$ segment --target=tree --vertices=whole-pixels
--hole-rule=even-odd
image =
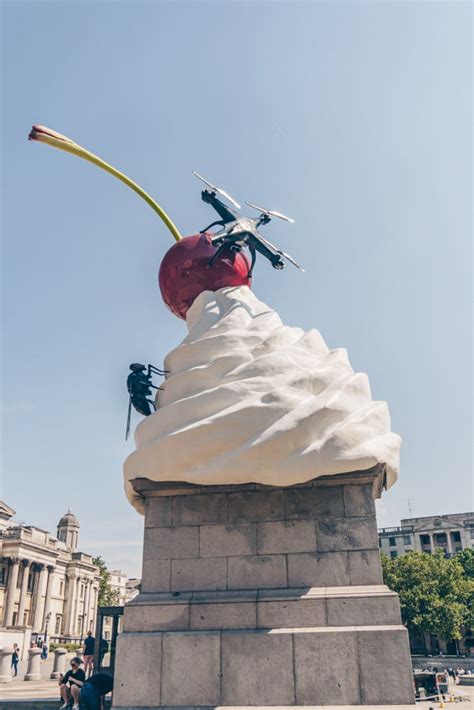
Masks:
[[[419,552],[411,552],[393,559],[381,554],[384,582],[388,587],[399,594],[402,618],[409,631],[415,635],[432,634],[448,640],[456,640],[462,638],[462,627],[471,625],[472,615],[469,606],[474,596],[474,578],[466,572],[474,566],[474,559],[469,556],[463,558],[459,555],[447,559],[442,550],[438,550],[432,555]]]
[[[95,566],[99,568],[100,581],[99,583],[98,606],[100,607],[117,605],[119,601],[119,592],[117,589],[113,589],[110,583],[110,573],[108,570],[105,562],[100,555],[92,559],[92,561]]]

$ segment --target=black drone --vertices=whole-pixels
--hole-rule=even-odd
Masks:
[[[283,269],[285,265],[284,258],[302,271],[304,270],[290,255],[274,246],[259,233],[258,228],[262,225],[268,224],[272,217],[277,217],[293,224],[294,220],[278,212],[264,208],[247,201],[248,206],[260,211],[260,216],[256,218],[241,216],[232,209],[224,204],[217,196],[217,192],[228,200],[235,208],[240,209],[240,205],[227,193],[222,189],[213,185],[198,173],[193,171],[194,175],[209,187],[201,192],[202,200],[213,207],[221,218],[213,222],[205,229],[201,233],[207,232],[212,227],[219,225],[223,228],[212,235],[210,239],[213,246],[217,247],[217,251],[212,257],[208,265],[210,268],[224,250],[229,249],[235,252],[240,252],[244,247],[248,247],[251,254],[251,266],[249,272],[251,277],[258,252],[268,259],[275,269]]]
[[[148,398],[151,394],[152,389],[163,389],[152,383],[152,375],[155,374],[162,376],[166,374],[166,371],[161,370],[150,364],[146,366],[140,363],[132,363],[129,368],[131,371],[127,378],[127,388],[130,396],[129,401],[126,432],[126,439],[127,441],[130,431],[131,411],[132,405],[136,411],[144,416],[148,416],[156,410],[156,406],[153,400]]]

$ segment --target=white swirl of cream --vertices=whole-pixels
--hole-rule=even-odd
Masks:
[[[219,485],[254,483],[278,486],[294,485],[321,476],[368,469],[380,462],[386,465],[388,487],[397,479],[401,438],[392,432],[387,403],[372,401],[367,375],[353,372],[344,349],[329,350],[318,331],[285,326],[275,311],[257,299],[247,286],[202,292],[189,310],[187,318],[188,336],[165,358],[166,382],[157,396],[157,411],[143,420],[135,430],[136,449],[126,460],[124,466],[126,493],[133,505],[141,511],[141,501],[129,482],[136,478],[146,478],[155,481],[184,481],[196,484]]]

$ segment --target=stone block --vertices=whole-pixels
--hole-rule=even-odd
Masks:
[[[132,707],[149,706],[151,702],[160,704],[161,665],[162,655],[162,634],[123,633],[118,636],[117,642],[114,693],[114,705],[120,707]]]
[[[228,558],[228,589],[247,589],[287,587],[287,574],[286,559],[284,555],[257,555],[259,556],[237,557]]]
[[[262,632],[222,632],[222,705],[241,706],[253,706],[290,705],[294,704],[293,650],[291,634],[274,634]]]
[[[187,633],[164,633],[163,640],[162,683],[161,704],[172,706],[215,706],[220,704],[220,676],[221,672],[220,653],[220,634],[215,632]],[[147,678],[153,678],[152,672]]]
[[[322,633],[294,633],[294,643],[296,686],[296,705],[360,705],[359,672],[358,665],[356,635],[354,631],[334,632],[327,631]],[[386,665],[391,666],[386,657],[385,661]]]
[[[375,515],[375,505],[373,489],[373,485],[369,483],[365,484],[361,484],[347,485],[343,487],[344,506],[345,514],[348,517]]]
[[[170,592],[171,570],[171,560],[151,560],[144,560],[143,564],[142,583],[141,587],[143,592],[147,593],[160,592]]]
[[[199,553],[201,557],[219,557],[232,556],[253,555],[257,553],[257,539],[256,524],[247,524],[237,525],[224,525],[200,526],[200,538]]]
[[[170,527],[173,523],[173,499],[170,497],[157,497],[155,498],[147,498],[145,501],[145,528],[160,527]]]
[[[228,523],[254,522],[277,520],[284,519],[284,494],[282,490],[276,491],[261,491],[230,493],[228,496]]]
[[[289,487],[285,492],[286,517],[289,519],[314,519],[316,518],[339,517],[344,515],[344,508],[342,486],[327,486],[329,487],[318,486],[310,489]]]
[[[171,591],[217,590],[226,588],[227,571],[226,566],[227,562],[226,558],[201,558],[199,559],[178,559],[172,561],[171,570]]]
[[[350,583],[353,585],[365,585],[382,584],[383,580],[379,550],[355,551],[349,552]]]
[[[176,630],[186,630],[189,628],[190,614],[189,601],[185,603],[157,604],[150,603],[146,605],[144,604],[135,605],[131,604],[127,606],[124,616],[124,631],[140,632],[159,631],[171,629]]]
[[[200,604],[192,603],[191,609],[190,628],[195,629],[255,629],[257,624],[256,601],[238,602],[229,602],[222,603],[204,603]]]
[[[334,551],[378,549],[378,538],[375,515],[366,517],[348,518],[338,518],[318,520],[316,524],[317,529],[318,549],[321,552]]]
[[[257,606],[257,618],[258,628],[291,628],[324,626],[327,624],[325,599],[292,599],[290,600],[258,601]]]
[[[327,599],[327,622],[329,626],[351,626],[401,624],[401,619],[398,598],[395,594],[391,595],[371,596],[362,596],[358,597],[350,596],[340,598],[334,597]]]
[[[258,534],[258,550],[259,554],[270,554],[308,552],[316,550],[316,536],[315,525],[313,521],[306,520],[298,521],[294,520],[290,521],[267,522],[259,523],[257,528]]]
[[[348,556],[346,552],[331,552],[327,553],[318,553],[288,554],[288,581],[290,587],[313,587],[346,586],[350,584],[350,577]]]
[[[170,559],[187,558],[194,558],[198,557],[199,547],[199,529],[196,527],[166,527],[164,528],[146,528],[144,539],[144,560]]]
[[[357,631],[357,638],[359,650],[359,659],[361,694],[361,704],[372,705],[410,704],[414,702],[414,696],[408,636],[406,629],[402,627],[393,629]]]
[[[227,517],[226,497],[225,493],[204,493],[198,495],[177,497],[174,501],[174,524],[178,526],[195,525],[219,523],[226,523]]]

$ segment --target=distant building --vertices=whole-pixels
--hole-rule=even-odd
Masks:
[[[92,556],[77,550],[80,525],[77,518],[70,510],[59,520],[56,536],[32,525],[10,523],[15,511],[0,500],[0,629],[3,633],[30,630],[34,637],[64,642],[78,641],[85,636],[87,630],[95,628],[99,583],[98,569],[92,562]]]
[[[463,513],[421,517],[405,519],[401,520],[400,526],[383,528],[379,529],[379,544],[381,551],[393,558],[413,550],[432,554],[437,549],[443,549],[448,556],[466,549],[474,549],[474,512]]]
[[[126,594],[126,601],[128,602],[135,598],[140,593],[141,589],[141,579],[135,578],[129,578],[126,585],[127,589]]]

